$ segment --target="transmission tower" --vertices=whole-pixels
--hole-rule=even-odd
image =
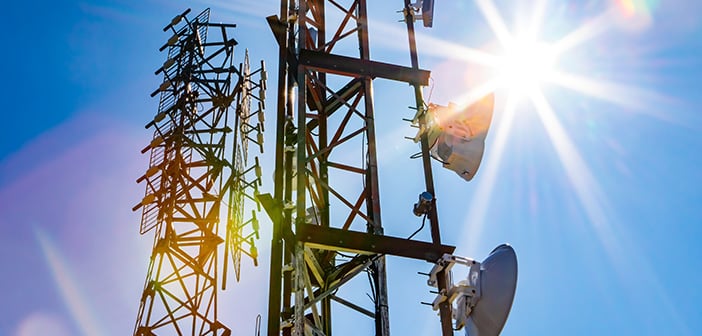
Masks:
[[[163,82],[151,96],[160,95],[158,113],[145,127],[154,129],[153,140],[141,152],[150,152],[149,169],[136,182],[146,184],[145,198],[133,210],[142,209],[141,234],[155,230],[154,244],[133,335],[231,335],[231,330],[218,319],[218,291],[226,285],[227,268],[231,257],[238,280],[242,255],[249,255],[256,265],[258,255],[254,242],[258,237],[258,222],[256,214],[258,188],[261,183],[261,171],[258,158],[249,159],[249,147],[263,151],[263,101],[265,97],[265,71],[261,61],[261,68],[252,71],[247,52],[243,62],[238,67],[234,65],[234,48],[237,43],[230,35],[235,24],[209,23],[209,8],[190,19],[188,9],[163,29],[174,34],[160,50],[167,50],[167,59],[156,75],[163,74]],[[226,217],[224,238],[220,234],[220,221]],[[225,247],[224,262],[218,262],[223,242]],[[259,108],[251,109],[252,102]]]
[[[444,165],[469,181],[479,165],[493,109],[492,94],[483,106],[471,107],[437,124],[438,106],[425,103],[421,89],[428,84],[430,72],[419,68],[414,23],[421,19],[426,27],[432,26],[433,0],[404,1],[403,18],[406,25],[411,67],[378,62],[370,59],[367,0],[281,0],[279,15],[266,18],[279,47],[274,184],[273,195],[259,193],[262,175],[259,159],[249,151],[263,152],[265,94],[267,77],[263,62],[253,70],[247,52],[238,67],[234,62],[235,40],[229,36],[235,24],[209,23],[209,8],[190,20],[189,9],[174,18],[163,30],[173,34],[160,51],[167,50],[167,60],[155,73],[164,77],[161,85],[151,96],[160,95],[158,113],[145,127],[154,129],[153,141],[141,151],[150,154],[149,168],[136,182],[146,184],[145,197],[132,210],[142,210],[140,234],[155,231],[154,245],[134,330],[134,336],[173,335],[230,336],[233,331],[218,320],[218,292],[226,288],[228,269],[232,265],[238,282],[244,255],[258,265],[258,253],[255,243],[259,229],[257,214],[264,207],[272,222],[267,335],[332,336],[334,305],[350,308],[359,318],[372,319],[376,336],[390,335],[390,313],[385,255],[434,262],[427,284],[438,289],[431,307],[439,312],[443,336],[453,335],[453,326],[496,336],[506,321],[516,288],[517,257],[509,245],[499,245],[483,262],[452,255],[456,247],[441,244],[431,163],[432,150],[447,157]],[[373,86],[376,77],[412,85],[414,89],[415,115],[409,121],[420,130],[414,140],[420,143],[425,186],[412,212],[430,222],[431,242],[386,236],[381,218]],[[368,308],[339,291],[361,274],[367,274],[372,307]],[[454,284],[449,272],[456,263],[469,267],[467,280]]]
[[[427,137],[420,136],[426,189],[430,196],[424,210],[431,223],[432,243],[384,236],[379,193],[373,96],[373,80],[378,77],[414,85],[417,114],[415,121],[420,128],[425,125],[421,87],[428,84],[429,72],[419,69],[414,38],[414,21],[417,10],[406,0],[404,13],[411,50],[411,67],[376,62],[370,59],[368,18],[366,0],[281,0],[279,16],[269,16],[267,20],[279,45],[279,56],[274,193],[258,196],[274,224],[271,254],[268,322],[268,335],[332,335],[332,303],[346,306],[363,318],[374,319],[376,335],[389,336],[388,286],[386,280],[385,254],[436,262],[446,253],[453,253],[454,247],[441,244]],[[369,273],[373,305],[370,309],[340,296],[337,291],[361,273]],[[445,301],[439,305],[443,336],[453,335],[450,304]],[[436,273],[439,292],[445,293],[447,283],[444,271]]]

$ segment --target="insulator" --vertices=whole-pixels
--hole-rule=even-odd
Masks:
[[[171,86],[171,82],[169,81],[164,81],[159,87],[159,91],[165,91]]]
[[[258,253],[257,249],[254,244],[253,238],[249,240],[250,246],[250,252],[251,256],[255,259],[257,259],[258,255]]]
[[[142,205],[146,205],[152,203],[156,199],[156,195],[154,194],[148,194],[142,199],[141,204]]]
[[[151,141],[149,146],[152,148],[154,148],[158,146],[163,142],[163,138],[161,136],[157,136]]]
[[[170,58],[166,60],[163,65],[163,69],[166,70],[170,68],[175,63],[175,59]]]
[[[258,132],[257,135],[257,141],[259,145],[261,153],[263,153],[263,146],[264,136],[262,132]]]
[[[173,26],[177,25],[182,19],[182,17],[183,16],[179,15],[175,17],[174,17],[171,22],[170,25]]]
[[[151,166],[147,171],[145,175],[146,177],[150,177],[154,175],[161,170],[159,166]]]
[[[178,35],[174,35],[168,40],[167,44],[170,46],[172,46],[176,44],[177,41],[178,43],[179,37]]]
[[[266,96],[265,98],[265,90],[262,86],[259,90],[259,97],[261,101],[265,100]]]
[[[258,115],[258,119],[260,124],[264,124],[265,120],[263,104],[264,103],[260,102],[258,104],[258,112],[257,110]]]
[[[255,173],[258,179],[259,177],[259,180],[262,176],[262,169],[259,163],[258,157],[255,157]]]
[[[154,117],[154,120],[155,122],[159,122],[163,120],[166,116],[166,112],[160,112]]]
[[[265,64],[264,60],[261,60],[261,80],[263,81],[267,81],[267,72],[265,68]]]

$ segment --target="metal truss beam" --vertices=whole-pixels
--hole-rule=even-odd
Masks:
[[[430,71],[415,69],[408,67],[373,61],[365,59],[360,59],[327,53],[312,50],[302,49],[299,55],[299,63],[311,69],[327,73],[353,77],[360,77],[381,78],[425,86],[429,84]]]
[[[370,235],[366,233],[312,225],[298,225],[296,229],[296,237],[298,241],[305,242],[307,246],[319,249],[364,254],[383,254],[403,257],[431,262],[435,262],[441,258],[445,253],[451,254],[455,251],[455,246],[441,245],[437,245],[430,243],[387,236],[374,235]]]

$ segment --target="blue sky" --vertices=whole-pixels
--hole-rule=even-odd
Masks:
[[[466,183],[452,172],[434,165],[443,242],[458,246],[457,253],[480,260],[496,245],[508,241],[517,251],[520,269],[516,299],[503,335],[696,335],[702,327],[700,269],[702,226],[702,52],[702,5],[690,0],[547,1],[437,1],[434,29],[419,29],[420,65],[432,71],[431,101],[441,104],[465,101],[481,89],[494,89],[497,104],[482,166],[472,182]],[[254,59],[265,59],[271,74],[276,67],[276,45],[263,17],[277,13],[277,1],[200,1],[116,1],[13,3],[6,5],[4,52],[0,56],[6,84],[2,90],[5,132],[0,133],[0,262],[3,303],[0,307],[0,335],[123,335],[132,332],[151,247],[152,237],[138,235],[139,216],[130,210],[142,197],[144,187],[133,182],[147,167],[147,158],[139,153],[151,136],[143,127],[156,111],[156,101],[148,96],[161,81],[152,73],[165,59],[157,50],[168,37],[160,29],[185,8],[213,8],[213,20],[238,23],[236,38]],[[401,119],[411,117],[412,91],[407,85],[377,80],[375,89],[383,218],[388,235],[409,236],[420,224],[410,210],[422,188],[420,163],[408,159],[419,147],[403,138],[414,133]],[[515,100],[510,85],[485,86],[500,70],[485,64],[484,55],[503,55],[500,31],[519,36],[539,4],[543,3],[538,39],[549,45],[565,45],[554,61],[559,74],[544,79],[539,91]],[[438,335],[438,318],[419,302],[433,299],[417,271],[428,272],[430,263],[388,258],[391,328],[396,335]],[[232,284],[222,299],[221,319],[240,335],[253,335],[255,315],[266,311],[268,253],[271,227],[265,225],[258,245],[263,257],[258,269],[246,264],[240,284]],[[402,0],[369,3],[372,59],[409,65],[408,51],[398,13]],[[348,314],[338,308],[337,335],[370,334],[371,322]],[[274,134],[269,133],[265,162],[272,163]],[[346,295],[369,307],[362,290]],[[270,88],[268,105],[271,112],[275,94]],[[264,190],[272,190],[272,179],[264,182]],[[275,123],[269,111],[267,130]],[[417,239],[430,239],[425,229]]]

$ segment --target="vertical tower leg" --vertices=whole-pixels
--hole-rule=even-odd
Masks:
[[[420,138],[423,168],[425,177],[425,188],[433,197],[433,204],[428,215],[430,221],[431,235],[433,244],[437,246],[441,244],[438,216],[438,212],[436,208],[436,194],[434,188],[433,175],[431,165],[431,160],[429,150],[429,145],[426,132]],[[414,27],[414,18],[410,0],[404,0],[405,8],[405,20],[407,27],[411,61],[413,69],[419,69],[419,65]],[[449,336],[453,335],[452,317],[451,306],[446,300],[439,305],[439,312],[443,336]],[[425,108],[420,85],[413,84],[415,96],[416,109],[423,112]],[[447,290],[446,273],[442,270],[437,276],[438,287],[439,291],[443,293]],[[421,129],[426,125],[425,114],[421,112],[419,122]]]

